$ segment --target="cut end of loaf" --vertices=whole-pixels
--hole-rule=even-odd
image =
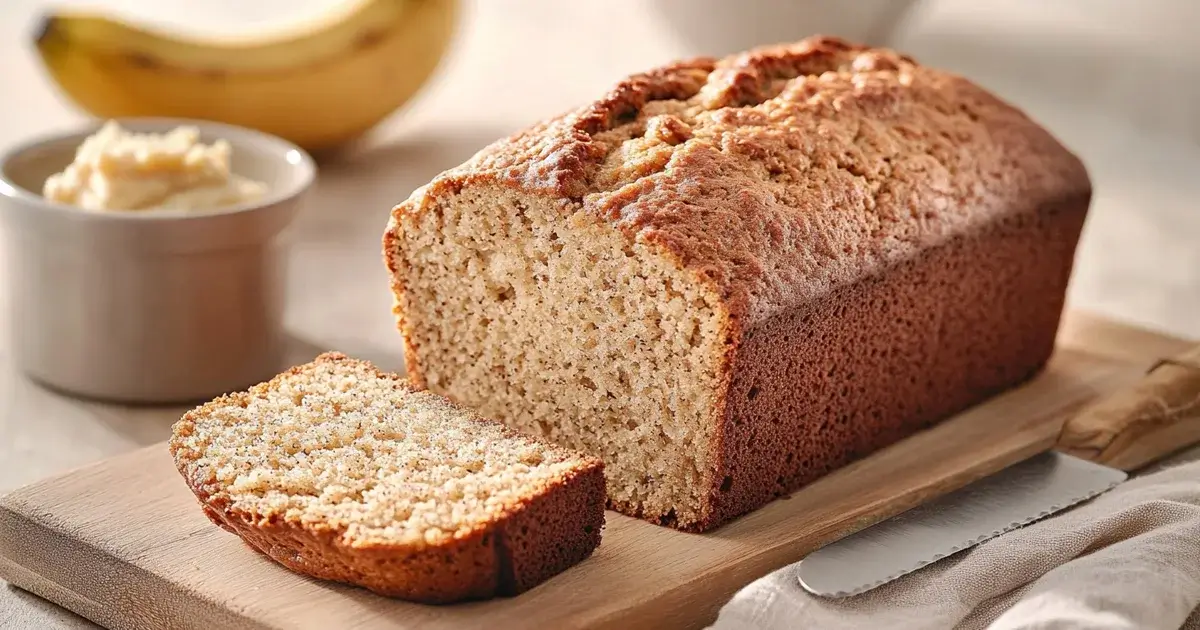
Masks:
[[[458,407],[434,393],[413,390],[400,378],[334,352],[247,391],[222,397],[186,414],[175,426],[170,446],[178,467],[213,521],[245,538],[255,548],[295,570],[323,578],[359,584],[385,594],[426,601],[449,601],[520,592],[584,558],[598,545],[604,506],[603,464],[599,460],[536,441]]]
[[[626,512],[667,524],[687,526],[702,521],[707,495],[711,490],[726,320],[716,295],[668,257],[569,206],[499,188],[468,187],[423,209],[400,209],[387,239],[389,261],[397,287],[397,314],[407,341],[407,362],[413,381],[525,432],[596,455],[605,461],[611,505]]]

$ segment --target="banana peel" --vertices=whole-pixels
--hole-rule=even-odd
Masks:
[[[253,128],[282,137],[314,153],[335,148],[358,138],[410,100],[435,72],[452,40],[459,12],[458,0],[358,0],[322,20],[268,37],[215,40],[189,39],[140,27],[105,15],[59,12],[45,17],[35,42],[39,55],[58,86],[81,108],[99,118],[170,117],[209,120]]]

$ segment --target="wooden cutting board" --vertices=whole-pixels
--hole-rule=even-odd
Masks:
[[[842,470],[709,534],[697,535],[662,528],[610,512],[602,544],[592,558],[520,597],[436,608],[386,599],[359,589],[316,581],[286,571],[208,522],[174,468],[165,446],[160,444],[28,486],[0,500],[0,577],[111,628],[331,629],[466,628],[668,628],[705,626],[736,590],[769,571],[798,560],[817,546],[912,506],[952,478],[984,476],[1056,443],[1064,412],[1105,391],[1140,377],[1154,360],[1183,349],[1184,341],[1076,313],[1065,321],[1058,352],[1042,375],[1029,383]]]

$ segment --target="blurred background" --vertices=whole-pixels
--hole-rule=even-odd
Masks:
[[[724,53],[754,44],[793,39],[819,31],[901,47],[922,61],[962,72],[1023,107],[1083,156],[1095,178],[1098,194],[1082,248],[1071,298],[1074,304],[1181,334],[1200,335],[1200,213],[1194,207],[1200,194],[1200,46],[1192,33],[1200,4],[1187,0],[883,0],[837,1],[608,0],[602,3],[547,0],[465,0],[456,39],[438,72],[414,101],[375,130],[366,150],[324,169],[335,190],[354,189],[357,204],[373,204],[379,214],[433,173],[460,160],[495,137],[594,97],[622,75],[684,55]],[[91,0],[6,0],[0,4],[0,75],[5,83],[0,139],[6,143],[84,119],[62,96],[38,62],[30,42],[40,14],[50,7],[90,7],[185,33],[249,35],[322,15],[342,2],[335,0]],[[309,213],[334,238],[356,239],[327,214]],[[387,317],[381,316],[363,325],[391,327]],[[373,231],[360,237],[374,249]]]
[[[321,164],[316,197],[297,222],[288,281],[287,328],[300,332],[296,357],[305,361],[321,349],[336,348],[394,370],[402,364],[378,242],[390,208],[436,173],[460,162],[497,137],[597,97],[623,76],[684,56],[720,54],[821,32],[898,48],[926,63],[961,72],[1023,108],[1085,159],[1097,189],[1071,288],[1071,305],[1180,335],[1200,338],[1200,40],[1193,33],[1200,9],[1193,0],[477,0],[463,0],[458,28],[441,66],[414,99],[375,128],[364,141]],[[190,35],[253,36],[327,14],[343,0],[0,0],[0,148],[83,124],[90,118],[68,100],[44,68],[33,43],[46,11],[77,6]],[[72,402],[30,385],[13,372],[0,342],[0,492],[72,466],[164,439],[175,410],[126,410]],[[9,294],[0,273],[0,329],[7,335]],[[60,627],[48,611],[22,627]],[[0,614],[11,603],[0,596]]]

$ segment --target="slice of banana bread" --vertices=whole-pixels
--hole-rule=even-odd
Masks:
[[[513,426],[604,458],[613,507],[654,521],[692,530],[707,530],[1032,376],[1051,355],[1078,240],[1090,202],[1091,184],[1083,164],[1034,120],[961,76],[927,67],[898,52],[818,36],[793,45],[769,47],[722,59],[679,62],[628,78],[592,103],[498,142],[421,188],[394,210],[383,239],[412,381]]]
[[[602,462],[525,437],[500,424],[484,420],[433,393],[413,391],[402,379],[337,353],[327,353],[248,391],[221,397],[188,413],[174,427],[170,447],[178,468],[212,522],[243,538],[249,545],[292,570],[320,578],[356,584],[385,595],[429,603],[441,603],[521,593],[586,558],[599,545],[604,518],[605,490]]]

